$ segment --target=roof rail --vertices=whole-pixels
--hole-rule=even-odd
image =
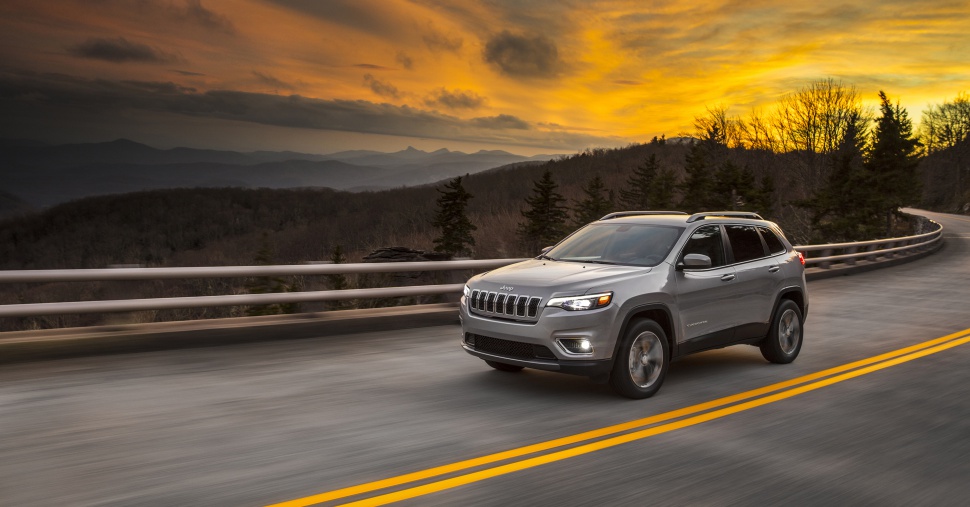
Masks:
[[[687,213],[680,211],[626,211],[622,212],[616,212],[608,214],[598,220],[606,220],[623,217],[645,215],[687,215]]]
[[[716,211],[714,212],[707,212],[695,213],[688,218],[687,223],[692,223],[706,218],[707,217],[720,217],[743,218],[749,219],[764,220],[758,213],[752,212],[721,211]]]

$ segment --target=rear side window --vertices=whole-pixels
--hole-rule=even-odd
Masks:
[[[760,258],[767,256],[766,255],[760,235],[754,226],[744,225],[726,225],[727,234],[733,251],[735,262],[743,262]]]
[[[770,254],[778,254],[786,251],[786,247],[772,230],[766,227],[758,227],[758,229],[761,233],[767,245]]]
[[[712,262],[712,268],[726,265],[720,226],[706,226],[699,228],[692,233],[683,250],[681,259],[688,254],[700,254],[708,256]]]

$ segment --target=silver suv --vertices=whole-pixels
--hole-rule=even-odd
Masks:
[[[589,376],[595,381],[608,381],[618,394],[632,398],[648,398],[659,390],[671,360],[691,353],[738,344],[758,345],[768,362],[789,364],[798,356],[802,343],[802,327],[808,308],[803,255],[793,249],[777,225],[753,213],[723,212],[696,213],[640,211],[613,213],[574,232],[536,258],[477,275],[466,283],[460,307],[463,349],[498,370],[514,372],[526,367]]]

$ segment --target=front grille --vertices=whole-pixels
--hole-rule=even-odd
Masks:
[[[556,358],[548,348],[544,346],[525,343],[495,338],[471,333],[467,333],[465,340],[468,345],[476,350],[505,357],[524,359],[550,359],[555,360]]]
[[[508,295],[500,293],[477,290],[473,290],[468,302],[469,306],[478,313],[491,314],[498,316],[537,318],[540,308],[541,298],[524,295]]]

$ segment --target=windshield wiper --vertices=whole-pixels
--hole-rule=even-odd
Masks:
[[[620,263],[606,261],[598,260],[586,260],[582,262],[600,264],[612,265],[616,265]]]
[[[537,258],[537,259],[542,260],[549,260],[556,261],[557,259],[551,257],[544,254],[540,254]]]

